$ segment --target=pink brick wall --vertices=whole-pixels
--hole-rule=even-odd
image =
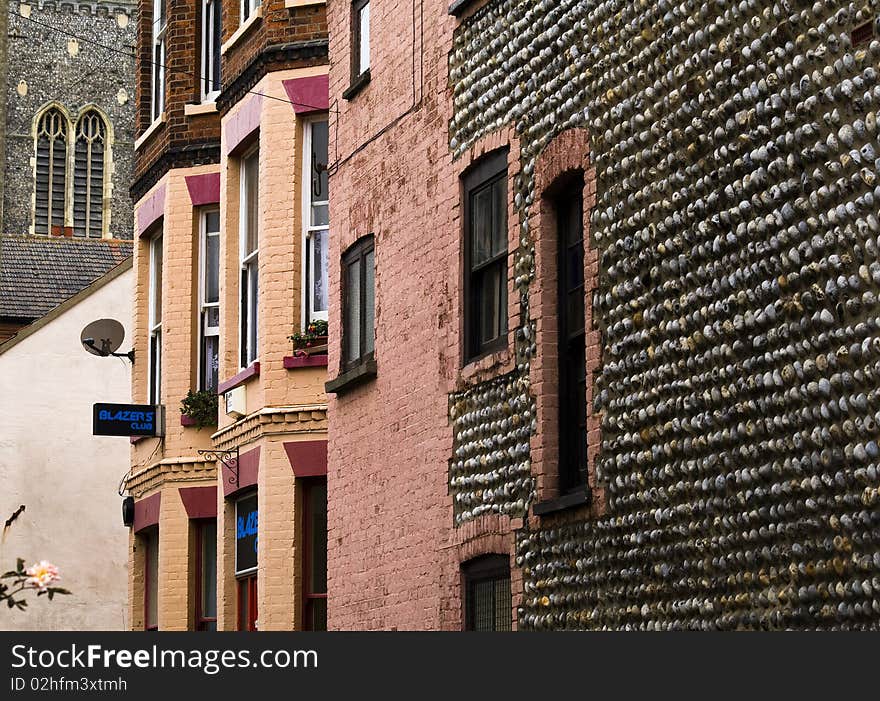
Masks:
[[[339,115],[331,115],[331,135],[339,128],[335,145],[340,167],[331,177],[333,235],[330,247],[330,299],[340,299],[340,256],[359,236],[375,234],[376,280],[376,341],[377,379],[329,400],[330,423],[328,465],[329,517],[328,560],[330,629],[461,629],[459,562],[487,552],[510,553],[513,541],[507,517],[480,518],[465,529],[453,529],[452,501],[446,488],[453,436],[448,420],[448,394],[468,381],[460,376],[459,279],[459,174],[468,164],[467,157],[453,163],[448,144],[447,52],[457,21],[446,14],[446,3],[425,3],[423,25],[416,15],[416,34],[424,36],[425,47],[412,43],[413,9],[405,3],[376,2],[371,23],[371,82],[349,102],[339,99],[349,84],[349,3],[331,2],[328,7],[331,42],[330,95],[338,101]],[[339,345],[331,342],[328,371],[331,378],[339,374]],[[331,303],[330,338],[340,337],[339,305]],[[514,591],[520,590],[514,571]]]

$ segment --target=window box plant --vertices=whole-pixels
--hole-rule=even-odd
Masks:
[[[328,332],[328,325],[326,320],[316,320],[309,323],[304,333],[297,332],[288,337],[292,342],[294,350],[294,356],[305,356],[323,354],[327,354]]]
[[[218,421],[218,396],[216,392],[211,390],[189,390],[188,394],[181,402],[181,426],[194,426],[199,429],[209,426],[216,426]]]

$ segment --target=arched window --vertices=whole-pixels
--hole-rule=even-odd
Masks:
[[[90,110],[82,115],[77,123],[74,156],[73,213],[74,235],[79,236],[101,238],[103,230],[103,209],[106,141],[106,124],[97,112]]]
[[[66,175],[68,124],[65,115],[58,109],[53,107],[44,112],[38,123],[36,133],[36,162],[35,233],[50,234],[52,226],[63,226],[65,221]]]

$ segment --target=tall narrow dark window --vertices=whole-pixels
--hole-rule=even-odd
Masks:
[[[105,168],[106,126],[102,117],[94,111],[89,111],[80,118],[77,124],[75,143],[73,208],[74,224],[74,235],[99,238],[103,235],[103,215]]]
[[[67,148],[68,126],[67,119],[59,109],[53,108],[46,111],[38,121],[36,134],[35,233],[50,234],[53,226],[64,226],[67,183]]]
[[[464,180],[464,264],[465,268],[464,305],[464,360],[468,361],[505,347],[507,334],[507,149],[487,158],[468,173]]]
[[[559,423],[559,495],[577,490],[586,484],[587,461],[585,319],[584,254],[582,180],[578,179],[556,202],[558,253],[558,303]]]
[[[304,548],[303,568],[304,630],[322,631],[327,629],[327,484],[325,478],[306,481],[303,491],[304,512],[303,533]]]
[[[345,252],[342,262],[343,282],[343,369],[349,369],[373,358],[375,338],[374,259],[374,240],[371,234],[361,239]]]
[[[144,630],[158,630],[158,585],[159,579],[158,575],[159,555],[159,533],[157,528],[153,528],[141,535],[144,548]]]
[[[511,610],[512,606],[509,563],[508,557],[500,555],[487,555],[465,563],[462,567],[465,615],[464,626],[467,631],[510,631],[512,627]]]
[[[353,82],[370,70],[370,5],[369,0],[355,0],[352,7],[353,34],[352,39],[352,78]]]
[[[196,522],[196,564],[195,601],[196,605],[195,614],[195,628],[199,631],[217,631],[217,611],[216,607],[217,593],[217,530],[216,519],[204,519]]]

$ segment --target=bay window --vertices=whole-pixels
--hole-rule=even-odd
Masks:
[[[201,97],[204,102],[212,102],[220,92],[221,40],[221,0],[202,0],[201,33]]]

